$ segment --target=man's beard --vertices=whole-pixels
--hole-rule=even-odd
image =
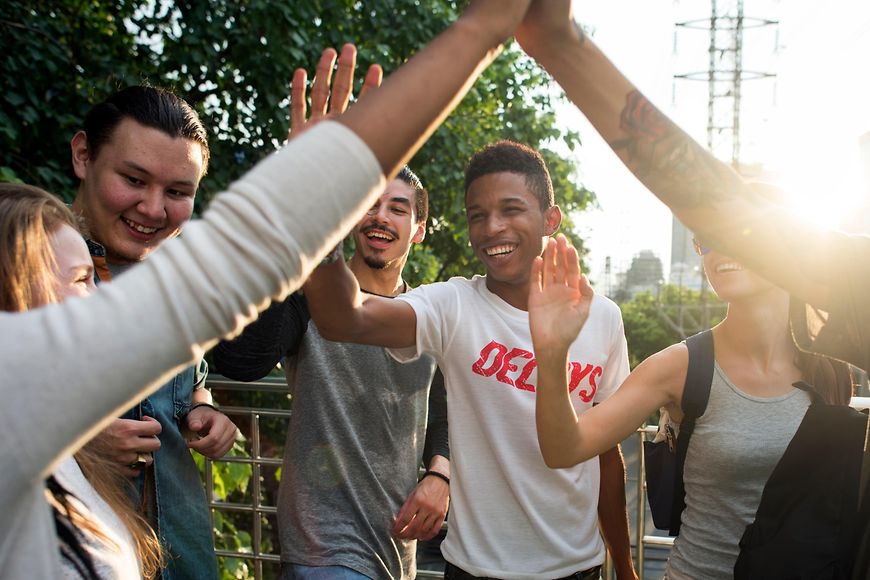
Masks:
[[[386,268],[387,262],[381,258],[376,256],[367,255],[363,258],[366,265],[372,269],[377,270],[382,270]]]

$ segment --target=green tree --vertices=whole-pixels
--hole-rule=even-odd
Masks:
[[[279,3],[266,0],[179,0],[163,2],[121,0],[105,3],[89,0],[29,1],[14,0],[2,6],[0,45],[7,56],[2,66],[7,85],[0,112],[0,179],[19,179],[45,187],[70,199],[76,187],[70,174],[68,142],[89,106],[122,86],[142,81],[173,88],[197,108],[211,133],[212,160],[198,197],[197,212],[219,190],[284,141],[288,127],[290,78],[295,67],[313,68],[323,47],[354,41],[359,46],[361,68],[377,61],[390,73],[454,19],[461,8],[451,1],[339,0]],[[413,254],[407,273],[412,284],[476,271],[465,231],[462,174],[467,159],[478,147],[508,137],[541,149],[549,164],[560,203],[567,218],[563,229],[582,250],[582,241],[571,233],[570,214],[587,206],[595,197],[575,181],[573,161],[553,151],[556,142],[569,151],[580,145],[577,133],[557,127],[552,86],[548,76],[515,47],[508,49],[485,73],[452,116],[410,163],[431,192],[432,220],[427,243]]]
[[[0,64],[0,73],[4,79],[4,93],[0,101],[0,181],[22,181],[41,186],[70,200],[74,188],[70,166],[69,140],[80,125],[89,104],[103,98],[120,86],[137,82],[139,75],[140,48],[125,26],[125,21],[134,15],[136,7],[132,2],[104,3],[92,0],[71,2],[7,1],[0,4],[0,50],[4,56]]]
[[[651,355],[682,340],[687,336],[716,324],[724,317],[725,305],[711,291],[701,292],[670,285],[664,285],[656,297],[650,292],[639,293],[633,299],[619,304],[622,312],[629,351],[631,369]]]

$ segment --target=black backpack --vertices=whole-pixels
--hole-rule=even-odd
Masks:
[[[685,507],[685,492],[683,482],[683,468],[688,445],[697,419],[704,414],[708,402],[714,367],[714,347],[712,331],[708,329],[686,339],[689,356],[688,368],[681,403],[684,417],[680,425],[679,435],[674,442],[673,432],[668,424],[663,427],[668,430],[662,442],[643,441],[648,501],[656,529],[668,530],[671,537],[679,534],[682,512]]]

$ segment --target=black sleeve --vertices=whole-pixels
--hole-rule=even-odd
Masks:
[[[437,454],[449,459],[447,398],[443,375],[440,368],[436,368],[430,389],[428,404],[428,418],[423,455],[424,465],[428,468],[432,458]]]
[[[269,374],[285,355],[295,354],[307,328],[310,317],[304,296],[298,291],[282,302],[273,304],[266,310],[236,338],[231,341],[221,341],[212,352],[212,361],[216,371],[230,379],[246,382],[258,380]]]

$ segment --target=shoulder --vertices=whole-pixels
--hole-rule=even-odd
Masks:
[[[681,399],[689,363],[688,350],[684,341],[670,346],[652,355],[640,363],[631,373],[637,380],[641,380],[646,384],[665,390],[670,400],[678,403]]]
[[[605,317],[611,319],[621,319],[621,311],[618,305],[610,299],[605,296],[597,293],[593,295],[591,315]]]
[[[644,366],[663,374],[668,373],[682,374],[684,378],[688,365],[688,349],[685,342],[679,342],[668,347],[650,356],[637,367]]]
[[[681,369],[684,375],[686,370],[689,365],[689,350],[686,346],[686,342],[678,342],[649,356],[642,364],[647,364],[652,367],[664,369]]]
[[[616,348],[627,351],[625,334],[621,311],[613,301],[603,296],[596,294],[593,296],[588,319],[584,325],[582,333],[578,336],[577,340],[582,342],[592,340],[608,346],[607,349],[612,352]],[[624,353],[627,361],[627,352]]]
[[[476,275],[469,279],[465,277],[457,276],[451,278],[444,282],[432,284],[435,285],[442,284],[446,287],[452,288],[456,291],[475,291],[482,286],[485,286],[486,278],[483,276]]]
[[[443,300],[449,297],[456,297],[470,292],[474,292],[475,286],[474,280],[470,280],[462,277],[454,277],[449,280],[424,284],[396,297],[396,298],[412,302],[419,300],[431,301],[436,300]]]

